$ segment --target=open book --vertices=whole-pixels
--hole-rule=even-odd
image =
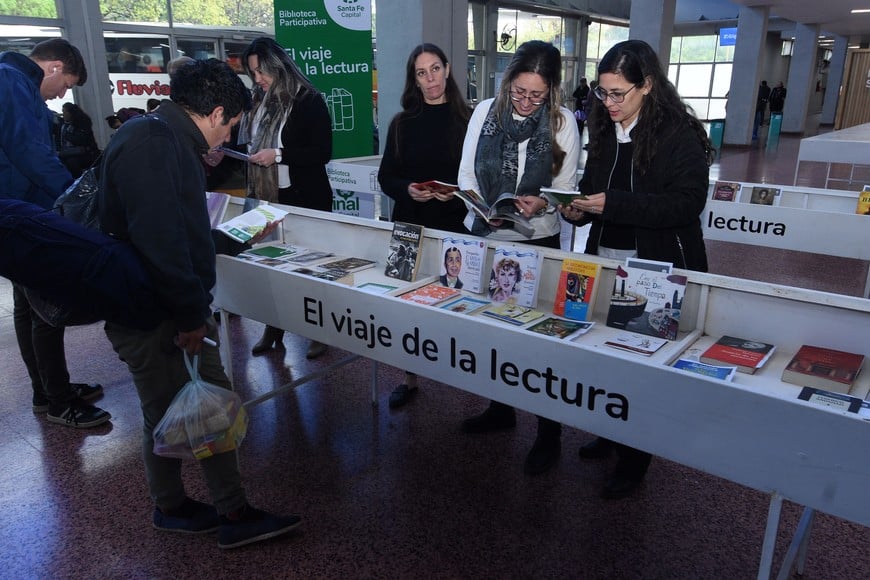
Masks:
[[[556,206],[561,205],[568,207],[573,199],[587,199],[588,196],[578,191],[572,191],[541,187],[540,192],[546,196],[551,204]]]
[[[282,220],[288,212],[272,206],[263,204],[238,216],[220,224],[215,228],[237,242],[245,243],[249,241],[253,238],[271,222]]]
[[[521,214],[517,209],[515,204],[516,196],[510,192],[503,193],[490,205],[483,196],[473,190],[455,190],[454,195],[462,200],[467,207],[489,223],[494,220],[506,220],[514,222],[514,227],[517,231],[526,236],[531,236],[534,230],[528,218]]]
[[[444,194],[458,191],[459,190],[458,186],[454,184],[450,184],[436,180],[431,180],[417,184],[419,187],[428,189],[430,191],[440,194]]]

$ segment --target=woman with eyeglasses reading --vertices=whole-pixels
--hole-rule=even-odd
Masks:
[[[644,41],[630,40],[616,45],[605,54],[598,66],[598,86],[593,90],[594,102],[589,121],[589,154],[579,189],[588,199],[576,199],[561,210],[566,219],[577,225],[591,224],[585,253],[623,260],[630,257],[670,262],[677,268],[707,271],[707,260],[699,216],[705,206],[713,151],[704,128],[683,102],[663,71],[655,51]],[[601,438],[580,448],[580,456],[589,459],[605,459],[616,450],[618,461],[614,473],[601,492],[602,498],[617,499],[631,494],[643,478],[651,461],[651,454]]]
[[[527,236],[512,228],[509,220],[487,223],[470,212],[464,223],[473,234],[504,242],[519,242],[559,249],[560,220],[555,210],[540,193],[540,188],[574,189],[580,148],[578,131],[572,113],[561,105],[561,55],[553,45],[542,41],[529,41],[520,46],[505,70],[497,98],[480,102],[472,115],[465,138],[459,172],[459,188],[476,190],[491,203],[506,191],[516,194],[515,210],[530,219],[533,233]],[[547,471],[557,461],[561,448],[561,424],[539,416],[538,436],[525,461],[525,473],[533,475]],[[493,401],[484,413],[463,421],[462,429],[469,433],[481,433],[515,426],[515,410],[510,406]]]

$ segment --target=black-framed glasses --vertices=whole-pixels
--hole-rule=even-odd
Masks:
[[[594,95],[600,100],[605,103],[609,99],[615,104],[623,103],[628,93],[637,88],[637,84],[631,87],[631,88],[624,92],[614,91],[609,92],[604,90],[599,86],[595,87],[593,90]]]
[[[544,104],[548,101],[548,96],[549,90],[542,94],[535,94],[529,95],[524,92],[515,91],[512,87],[509,92],[510,99],[515,102],[519,103],[523,101],[527,101],[534,106],[540,106]]]

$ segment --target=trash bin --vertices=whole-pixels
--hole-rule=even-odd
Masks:
[[[724,136],[725,119],[714,119],[710,121],[710,139],[713,147],[718,155],[722,147]]]
[[[782,113],[778,112],[774,112],[776,113],[771,113],[769,121],[768,140],[774,140],[778,139],[781,130],[782,120]]]

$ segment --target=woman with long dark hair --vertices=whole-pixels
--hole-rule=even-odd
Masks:
[[[552,44],[540,41],[528,41],[520,46],[505,70],[497,97],[480,103],[473,113],[465,139],[459,173],[459,188],[476,190],[491,203],[505,192],[515,193],[515,210],[529,219],[532,231],[529,235],[512,228],[510,221],[487,223],[470,212],[465,223],[473,233],[493,240],[560,248],[560,220],[555,208],[539,193],[542,187],[574,189],[580,146],[577,126],[571,112],[561,104],[561,54]],[[524,471],[531,475],[543,473],[555,464],[561,451],[561,424],[539,416],[537,437],[525,461]],[[480,433],[514,427],[516,410],[505,404],[493,400],[484,412],[463,421],[462,428],[467,433]]]
[[[242,55],[242,63],[246,72],[253,82],[253,109],[245,115],[240,126],[238,142],[247,144],[249,153],[247,197],[289,205],[325,211],[332,211],[332,192],[325,166],[332,156],[332,141],[331,120],[326,104],[320,93],[305,76],[283,48],[271,38],[261,37],[251,42]],[[252,354],[260,354],[275,348],[283,349],[283,329],[267,326],[261,339],[252,348]],[[312,340],[306,356],[312,358],[325,353],[326,345]]]
[[[465,204],[451,193],[422,185],[428,181],[435,180],[451,184],[456,184],[465,133],[471,112],[458,86],[450,73],[450,65],[443,50],[431,43],[423,43],[412,49],[407,61],[405,86],[401,98],[402,110],[391,121],[378,175],[378,179],[383,191],[394,201],[392,220],[418,224],[426,227],[460,233],[466,232],[462,223],[466,213]],[[389,399],[390,408],[395,408],[405,404],[417,391],[417,376],[413,373],[406,373],[405,382],[395,388]]]
[[[62,107],[63,124],[60,130],[60,144],[58,156],[70,172],[74,178],[78,178],[96,159],[99,155],[100,151],[94,136],[92,120],[79,106],[71,102],[66,102]]]
[[[704,128],[684,103],[662,69],[658,56],[648,44],[638,39],[617,43],[603,56],[598,67],[598,84],[589,96],[594,102],[588,122],[589,139],[587,164],[579,188],[589,198],[572,201],[571,206],[562,208],[563,216],[577,225],[591,224],[585,253],[621,260],[631,257],[670,262],[677,268],[707,271],[707,259],[699,217],[705,205],[709,182],[709,167],[713,159],[713,150]],[[631,494],[643,479],[651,460],[651,454],[599,437],[580,449],[580,456],[589,459],[604,459],[615,450],[619,458],[614,473],[601,492],[603,498],[617,499]]]

